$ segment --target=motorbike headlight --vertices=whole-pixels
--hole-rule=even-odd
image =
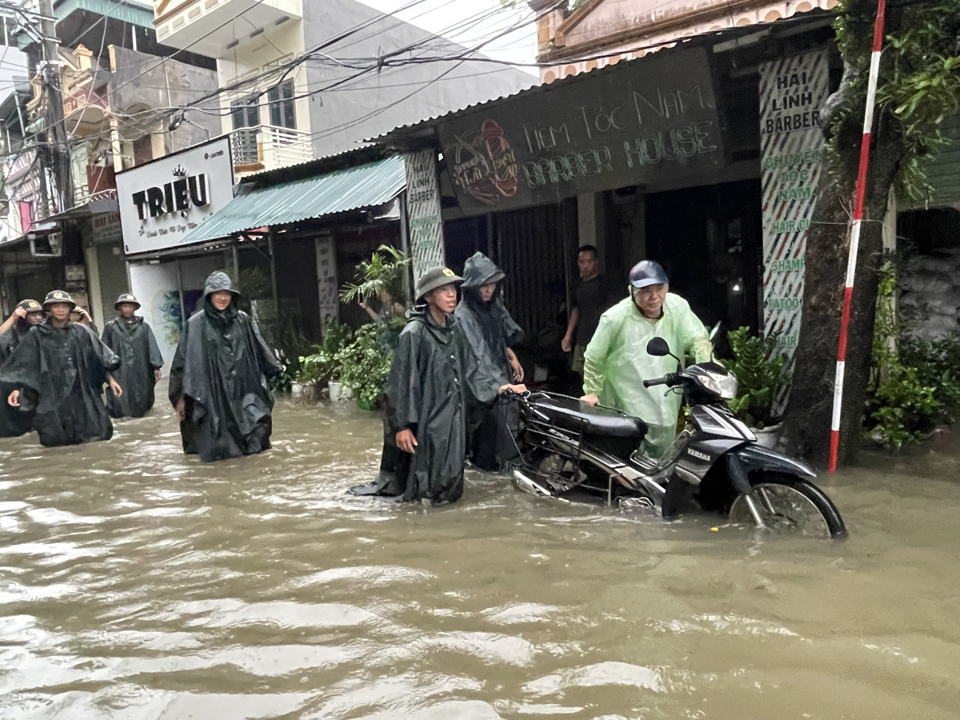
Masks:
[[[724,400],[730,400],[736,398],[738,387],[738,383],[736,377],[729,373],[725,374],[713,373],[698,376],[699,380],[707,390],[717,395]]]
[[[736,378],[733,374],[728,374],[717,379],[720,390],[720,395],[723,400],[731,400],[736,398],[738,390],[738,382]]]

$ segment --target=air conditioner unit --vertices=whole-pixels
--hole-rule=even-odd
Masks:
[[[39,235],[30,239],[31,256],[35,257],[60,257],[62,254],[62,243],[63,237],[62,232],[52,232],[45,235]]]

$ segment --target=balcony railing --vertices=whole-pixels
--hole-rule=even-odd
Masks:
[[[264,169],[270,170],[303,162],[313,159],[313,148],[309,133],[282,127],[266,125],[252,127],[238,128],[232,132],[231,136],[234,167],[240,172]]]

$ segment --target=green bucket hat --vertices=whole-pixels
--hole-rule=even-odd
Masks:
[[[53,290],[48,293],[43,303],[43,307],[46,311],[49,305],[59,303],[68,303],[72,308],[76,308],[76,304],[68,292],[60,290]]]
[[[459,284],[463,282],[463,278],[459,277],[451,269],[444,267],[435,267],[425,272],[418,281],[416,293],[418,302],[422,301],[425,295],[427,295],[430,291],[449,284]]]
[[[132,293],[124,293],[119,296],[115,304],[115,309],[118,310],[120,305],[126,303],[131,303],[135,305],[138,310],[142,306]]]
[[[42,312],[44,308],[38,301],[31,299],[24,299],[16,306],[21,309],[22,309],[27,313]]]

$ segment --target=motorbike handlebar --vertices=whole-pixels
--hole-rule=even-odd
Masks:
[[[666,385],[671,386],[675,385],[678,377],[676,373],[672,373],[657,379],[643,381],[643,387],[648,388],[660,385]]]

